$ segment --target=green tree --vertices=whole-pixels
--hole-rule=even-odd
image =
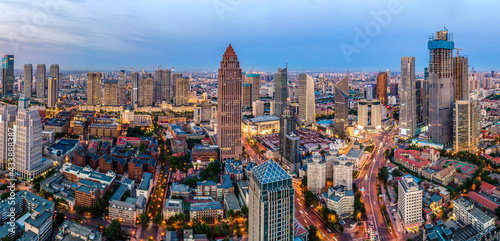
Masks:
[[[153,222],[157,224],[161,224],[163,220],[163,215],[162,217],[161,213],[158,212],[154,217]]]
[[[434,221],[437,217],[438,216],[434,213],[433,212],[430,216],[430,218]]]
[[[448,213],[446,212],[444,212],[442,216],[444,220],[447,220],[448,218]]]
[[[148,214],[145,212],[143,212],[140,216],[139,221],[141,225],[145,225],[149,223],[150,220]]]
[[[318,199],[316,195],[312,192],[310,191],[306,191],[305,195],[304,196],[305,202],[308,206],[312,205],[316,206],[318,203]]]
[[[241,211],[244,216],[248,216],[248,211],[249,211],[247,206],[245,205],[244,204],[241,208]]]
[[[55,218],[54,219],[53,224],[53,228],[57,228],[63,223],[66,218],[66,217],[64,213],[57,213]]]
[[[389,176],[388,170],[384,167],[383,167],[379,170],[378,174],[378,178],[385,184],[387,183]]]
[[[307,228],[306,228],[308,232],[308,241],[319,241],[321,240],[319,236],[318,237],[319,232],[318,228],[312,225]]]
[[[122,240],[122,232],[121,223],[118,221],[120,220],[114,219],[116,220],[112,220],[109,226],[105,230],[104,235],[108,241],[115,241]]]

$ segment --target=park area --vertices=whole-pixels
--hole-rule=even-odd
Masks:
[[[450,164],[454,165],[457,169],[460,169],[462,173],[469,175],[473,174],[477,168],[475,165],[460,161],[454,160],[446,160],[442,162],[441,163],[442,166],[448,166],[446,165]]]

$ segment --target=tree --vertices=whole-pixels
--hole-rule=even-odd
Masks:
[[[118,221],[120,220],[114,219],[116,220],[112,220],[110,224],[106,229],[104,233],[105,238],[110,241],[115,241],[122,240],[122,234],[121,223]]]
[[[159,211],[154,217],[153,222],[157,224],[161,224],[163,220],[163,217]]]
[[[380,169],[378,174],[378,178],[385,184],[387,183],[389,176],[388,170],[384,167]]]
[[[319,241],[321,240],[318,235],[319,233],[319,232],[318,228],[312,225],[307,228],[306,228],[308,232],[308,240],[311,241]]]
[[[65,214],[63,213],[57,213],[55,218],[53,222],[53,228],[57,228],[63,223],[66,218]]]
[[[495,214],[498,215],[496,216],[500,218],[500,206],[495,209]]]
[[[235,217],[234,212],[232,209],[229,209],[227,212],[227,216],[230,222],[231,222],[233,221]]]
[[[446,212],[444,212],[442,216],[444,220],[447,220],[448,218],[448,213]]]
[[[245,205],[244,204],[241,208],[241,211],[244,216],[248,216],[248,211],[249,211],[247,206]]]
[[[430,216],[430,218],[434,221],[437,217],[438,216],[434,213],[433,212]]]
[[[305,195],[304,196],[305,202],[308,206],[313,205],[315,205],[316,206],[318,202],[318,198],[317,197],[314,193],[310,191],[306,191]]]
[[[147,225],[145,224],[149,223],[150,220],[148,214],[145,212],[143,212],[140,216],[139,221],[141,225]]]
[[[401,170],[400,172],[398,169],[394,169],[392,172],[392,175],[395,177],[402,176]]]

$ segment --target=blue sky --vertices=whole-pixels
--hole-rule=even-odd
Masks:
[[[421,72],[428,62],[427,40],[430,35],[444,27],[454,34],[455,46],[462,49],[461,54],[469,56],[469,66],[486,71],[495,70],[500,59],[499,32],[497,27],[500,17],[496,11],[500,6],[500,1],[427,0],[240,0],[74,0],[1,0],[0,5],[0,54],[15,54],[16,70],[26,63],[58,63],[63,70],[75,69],[90,70],[112,70],[134,68],[154,69],[155,64],[167,68],[173,67],[181,71],[216,70],[228,44],[232,44],[238,56],[243,69],[274,71],[288,63],[290,71],[372,71],[391,69],[396,72],[400,70],[400,56],[416,56],[417,72]]]

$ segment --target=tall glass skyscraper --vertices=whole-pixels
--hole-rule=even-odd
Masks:
[[[376,88],[377,92],[377,99],[379,99],[382,105],[385,106],[387,105],[387,81],[388,77],[387,72],[379,72],[379,73],[377,77],[377,84]]]
[[[415,132],[417,121],[416,122],[417,117],[416,110],[417,110],[416,103],[416,93],[415,70],[415,57],[401,57],[401,80],[400,103],[400,136],[403,138],[413,138]]]
[[[39,64],[37,65],[36,82],[36,90],[37,98],[45,98],[45,90],[47,86],[46,69],[46,68],[45,64]]]
[[[32,91],[33,73],[33,68],[32,64],[25,64],[24,67],[24,94],[29,98],[33,97],[32,96]]]
[[[287,71],[287,67],[283,68],[285,69],[278,68],[278,72],[276,73],[275,80],[275,111],[274,115],[279,116],[280,116],[282,112],[284,107],[287,103],[288,95],[288,88]]]
[[[248,224],[249,222],[248,240],[275,240],[290,241],[294,240],[294,189],[292,185],[292,181],[291,176],[287,173],[272,159],[260,165],[255,167],[250,175],[249,196],[249,209]]]
[[[226,50],[221,61],[218,76],[218,100],[217,117],[218,121],[217,136],[218,144],[220,151],[220,160],[233,159],[240,159],[242,154],[241,133],[242,109],[242,73],[238,59],[233,47],[229,45]]]
[[[345,136],[345,129],[348,123],[349,99],[349,73],[344,78],[335,85],[335,109],[334,128],[337,135],[341,136]]]
[[[2,60],[2,96],[4,97],[13,95],[13,87],[15,78],[14,75],[14,55],[4,55],[3,59]]]

